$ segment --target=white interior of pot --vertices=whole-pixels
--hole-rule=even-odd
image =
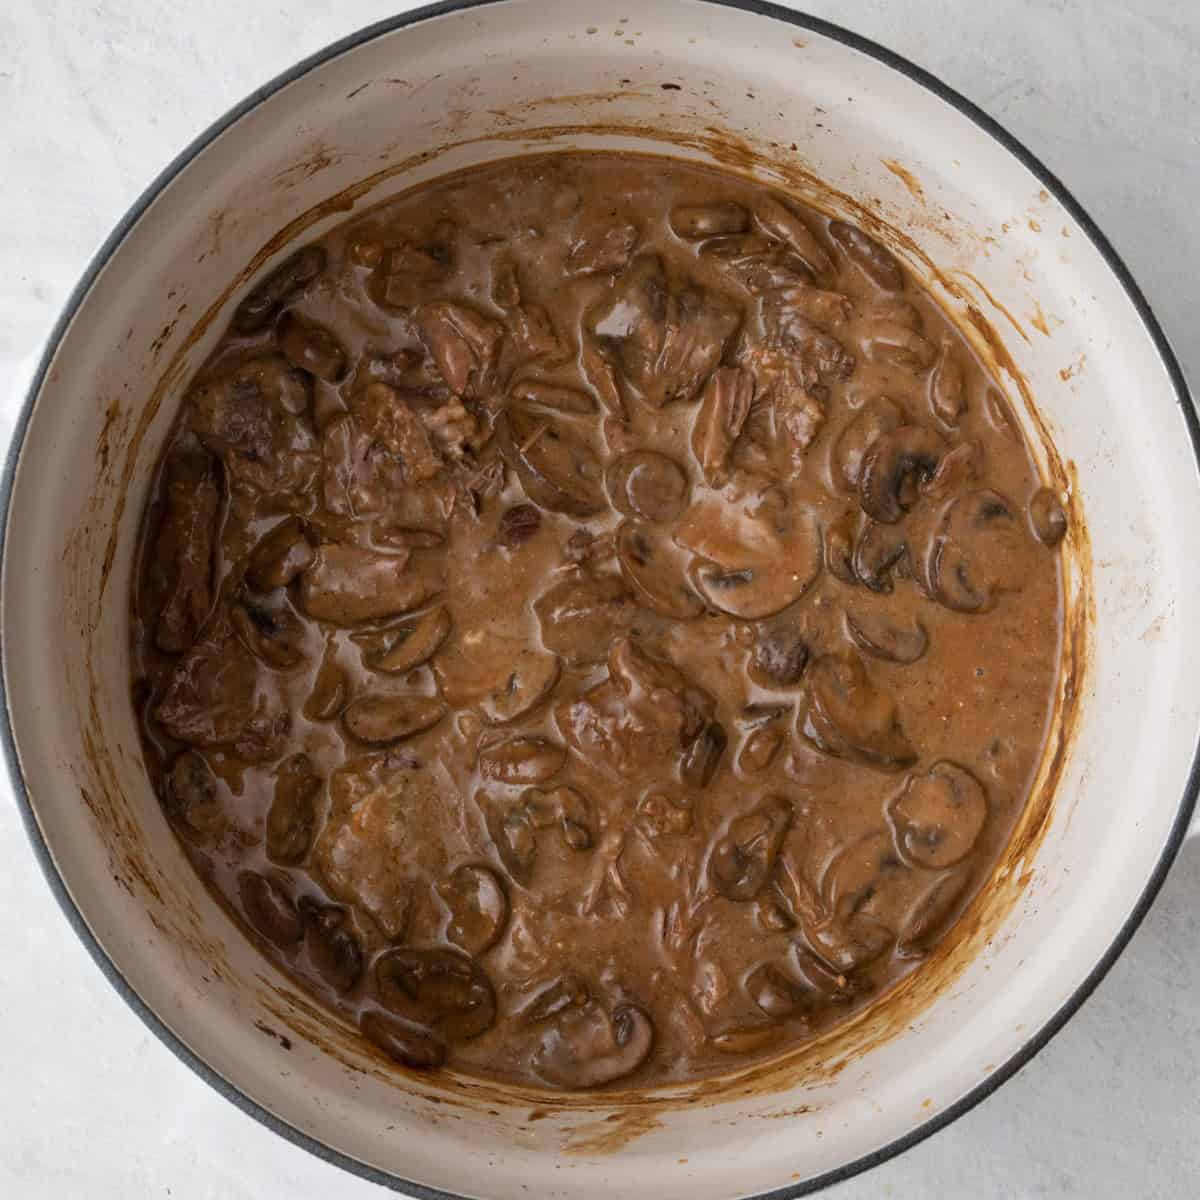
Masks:
[[[1196,465],[1166,374],[1130,302],[1083,231],[1009,154],[965,117],[891,68],[824,37],[772,19],[686,0],[644,0],[627,11],[596,3],[516,0],[431,20],[365,44],[286,86],[218,138],[157,199],[104,270],[60,347],[28,430],[11,509],[3,600],[4,656],[13,721],[31,801],[61,874],[97,939],[134,990],[193,1051],[253,1100],[335,1149],[413,1181],[468,1195],[608,1197],[652,1188],[660,1199],[739,1196],[806,1179],[879,1148],[951,1104],[1017,1051],[1073,992],[1112,941],[1152,872],[1178,808],[1195,743],[1198,576],[1195,558]],[[343,1036],[337,1056],[296,1032],[322,1022],[275,991],[285,985],[210,899],[175,845],[144,776],[128,692],[127,605],[134,540],[149,477],[187,375],[209,350],[237,295],[187,356],[137,452],[108,583],[100,585],[131,435],[162,373],[198,318],[279,228],[330,195],[388,165],[454,141],[465,143],[381,184],[357,209],[449,168],[534,149],[582,146],[679,152],[669,140],[580,131],[613,123],[696,134],[712,126],[770,147],[904,226],[940,266],[968,269],[1023,327],[1022,337],[987,305],[1062,451],[1076,466],[1095,556],[1095,630],[1080,732],[1060,786],[1053,824],[1032,865],[1032,878],[1001,932],[907,1032],[854,1058],[836,1078],[669,1113],[616,1154],[581,1148],[604,1125],[604,1105],[528,1124],[526,1106],[438,1105]],[[881,160],[897,160],[921,182],[923,202]],[[550,125],[567,129],[553,140],[518,136]],[[289,1036],[288,1050],[257,1025]],[[346,216],[335,212],[304,237]],[[1048,335],[1029,322],[1043,312]]]

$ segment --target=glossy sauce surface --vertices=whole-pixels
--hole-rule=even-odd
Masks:
[[[352,220],[254,283],[211,359],[188,385],[144,525],[134,611],[135,690],[148,766],[168,816],[196,868],[276,961],[404,1065],[455,1068],[562,1089],[643,1085],[701,1077],[779,1053],[838,1022],[916,967],[990,873],[1026,800],[1043,748],[1059,664],[1061,505],[1042,485],[1006,403],[960,335],[892,257],[860,232],[741,179],[663,159],[572,154],[513,160],[433,182]]]

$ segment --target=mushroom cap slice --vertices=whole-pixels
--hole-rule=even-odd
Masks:
[[[904,412],[897,402],[886,396],[877,396],[865,402],[843,429],[834,445],[832,467],[835,483],[848,492],[857,492],[864,460],[871,447],[880,436],[904,425]]]
[[[798,730],[807,741],[824,753],[858,762],[883,770],[897,770],[915,763],[917,754],[900,726],[895,703],[890,695],[872,683],[859,655],[843,650],[821,656],[809,668],[805,703],[799,708]]]
[[[487,692],[480,701],[480,707],[486,720],[492,725],[507,725],[519,719],[543,703],[553,691],[561,675],[561,661],[557,656],[529,647],[523,647],[511,664],[504,681]]]
[[[453,1040],[467,1040],[479,1036],[493,1025],[496,1014],[495,995],[489,978],[476,961],[465,953],[447,948],[400,947],[383,953],[375,960],[374,975],[376,992],[380,1000],[389,1010],[423,1028]]]
[[[488,867],[472,864],[458,866],[438,887],[438,893],[449,911],[445,935],[448,940],[470,955],[481,955],[498,940],[508,920],[509,904],[507,894],[498,875]]]
[[[958,497],[947,509],[931,547],[927,570],[932,597],[946,607],[963,612],[982,612],[992,608],[999,593],[1020,590],[1031,567],[1031,559],[1036,547],[1014,505],[1005,497],[990,489],[980,489]]]
[[[945,449],[944,440],[934,431],[918,426],[901,426],[876,438],[863,457],[859,479],[859,495],[862,509],[878,523],[896,524],[919,498],[919,485],[933,477]]]
[[[678,620],[689,620],[699,617],[704,611],[705,605],[689,583],[678,553],[665,535],[638,521],[626,520],[618,529],[616,539],[617,558],[623,576],[639,603],[657,613]]]
[[[436,725],[446,714],[446,706],[439,700],[430,697],[368,694],[360,697],[348,705],[342,715],[342,721],[348,733],[358,740],[371,745],[385,745],[412,737]]]
[[[666,455],[650,450],[635,450],[622,455],[609,466],[606,475],[607,490],[614,507],[624,515],[654,522],[670,522],[680,515],[686,504],[688,488],[687,477],[675,461]]]
[[[820,571],[823,547],[820,532],[811,513],[788,506],[781,493],[768,489],[755,494],[729,495],[693,505],[680,521],[675,533],[675,542],[696,554],[687,574],[692,586],[714,609],[745,620],[758,620],[773,615],[800,599]]]
[[[985,788],[968,770],[952,762],[941,760],[924,773],[910,775],[899,792],[888,802],[886,812],[899,854],[912,866],[942,870],[957,863],[971,852],[987,820],[988,808]]]
[[[712,562],[696,559],[689,570],[689,577],[695,589],[714,609],[744,620],[759,620],[773,615],[790,606],[802,596],[815,577],[819,564],[819,543],[814,540],[808,548],[811,552],[798,562],[782,563],[767,563],[726,570]]]
[[[431,664],[442,696],[453,708],[477,706],[490,724],[508,724],[529,713],[549,697],[560,677],[561,662],[557,655],[531,645],[524,639],[483,628],[463,629],[444,645]]]
[[[928,634],[920,620],[914,617],[908,625],[884,612],[865,610],[853,611],[848,608],[845,613],[846,629],[852,639],[862,650],[881,660],[905,664],[910,664],[922,657],[928,646]]]
[[[359,1022],[361,1031],[370,1041],[396,1061],[414,1070],[431,1070],[441,1066],[445,1059],[446,1048],[444,1040],[411,1022],[398,1019],[378,1010],[372,1010],[362,1015]]]
[[[444,606],[438,606],[422,614],[414,620],[379,634],[351,636],[367,649],[367,664],[372,670],[390,674],[403,674],[427,662],[437,650],[450,632],[451,622],[449,614]]]
[[[598,1004],[588,1004],[581,1009],[569,1008],[544,1035],[532,1061],[533,1072],[546,1083],[568,1090],[585,1089],[604,1085],[631,1073],[645,1061],[653,1045],[654,1032],[650,1017],[634,1004],[619,1004],[607,1015]]]
[[[591,516],[603,510],[606,504],[601,463],[590,447],[551,420],[514,408],[501,415],[496,424],[496,437],[502,453],[517,474],[528,497],[542,508],[580,518]]]
[[[329,543],[319,547],[314,561],[300,578],[300,602],[306,613],[314,619],[344,625],[393,617],[420,607],[444,588],[444,564],[440,557],[418,558],[407,551],[384,553],[349,544]]]
[[[547,649],[562,656],[570,665],[576,666],[603,661],[613,640],[625,631],[637,615],[638,609],[628,587],[622,579],[614,575],[581,574],[561,580],[538,598],[532,607],[539,620],[542,640]]]

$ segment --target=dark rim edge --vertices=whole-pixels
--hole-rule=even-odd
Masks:
[[[154,178],[95,252],[49,333],[16,421],[0,479],[0,593],[2,597],[6,542],[13,483],[35,401],[61,341],[97,277],[140,218],[177,176],[226,130],[272,95],[338,56],[376,38],[435,17],[504,2],[500,0],[442,0],[366,26],[316,52],[252,92],[199,135]],[[17,755],[4,673],[0,672],[0,742],[21,817],[45,878],[68,921],[109,983],[166,1047],[229,1102],[283,1138],[323,1160],[371,1182],[427,1200],[468,1200],[462,1196],[401,1178],[335,1150],[277,1117],[210,1067],[144,1003],[97,940],[70,895],[45,842],[30,803]],[[762,0],[702,0],[769,18],[825,36],[884,64],[951,105],[1000,144],[1036,177],[1081,227],[1118,280],[1151,339],[1172,386],[1200,470],[1200,426],[1181,367],[1153,311],[1119,254],[1061,180],[1018,140],[970,100],[922,68],[877,43],[833,23]],[[1020,1049],[962,1097],[906,1134],[852,1162],[795,1185],[757,1194],[752,1200],[787,1200],[808,1195],[879,1165],[932,1136],[983,1101],[1034,1058],[1090,996],[1124,950],[1150,908],[1186,836],[1200,790],[1200,747],[1198,743],[1176,817],[1157,863],[1139,899],[1108,948],[1073,994]]]

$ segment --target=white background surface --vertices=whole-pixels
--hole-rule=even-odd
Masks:
[[[335,38],[411,5],[363,0],[246,4],[245,0],[78,2],[70,0],[4,0],[0,5],[0,446],[12,430],[16,384],[94,248],[146,184],[183,145],[255,86]],[[807,10],[875,38],[933,71],[1000,120],[1060,175],[1115,243],[1150,298],[1194,382],[1200,381],[1200,5],[1194,0],[989,0],[808,0]],[[0,786],[0,1197],[25,1200],[73,1197],[340,1200],[386,1195],[292,1147],[223,1101],[154,1038],[109,987],[72,934],[33,862],[6,781]],[[962,1120],[899,1159],[832,1191],[837,1200],[884,1197],[1187,1197],[1200,1193],[1200,840],[1186,847],[1156,906],[1116,968],[1066,1030],[1021,1074]]]

